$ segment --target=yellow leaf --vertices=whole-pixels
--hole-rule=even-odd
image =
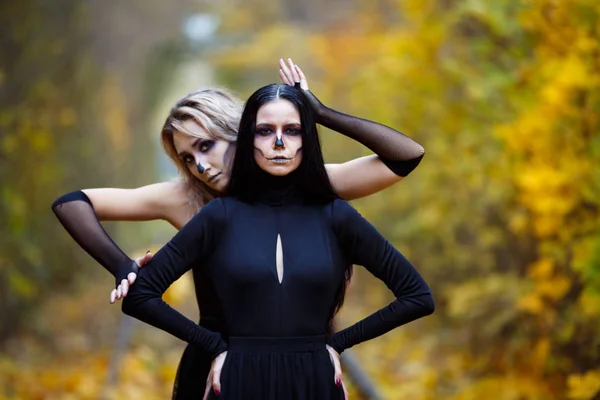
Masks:
[[[582,313],[587,316],[591,317],[595,317],[600,316],[600,298],[590,293],[584,292],[578,300],[578,306]]]
[[[536,279],[546,279],[551,276],[554,269],[554,264],[553,260],[547,258],[543,258],[538,260],[529,266],[529,270],[528,273],[531,278]]]
[[[549,355],[550,351],[550,342],[548,338],[544,338],[539,341],[535,346],[533,350],[532,357],[532,362],[536,369],[541,372],[545,365]]]
[[[571,400],[590,400],[597,394],[600,392],[600,370],[592,370],[582,374],[572,374],[567,377],[568,393],[568,398]]]
[[[521,298],[517,303],[517,308],[521,310],[529,312],[535,314],[539,314],[544,309],[544,305],[542,299],[538,295],[534,293],[530,293]]]
[[[571,281],[568,277],[559,275],[554,277],[551,279],[539,282],[536,288],[537,293],[541,296],[548,299],[555,301],[561,300],[567,293],[571,286]]]

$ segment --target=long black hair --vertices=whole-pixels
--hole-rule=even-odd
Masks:
[[[293,104],[300,114],[302,142],[302,160],[297,170],[293,172],[295,184],[304,201],[313,204],[326,204],[339,197],[332,187],[324,165],[324,161],[317,129],[313,112],[302,90],[284,84],[272,84],[259,89],[251,95],[246,103],[241,117],[235,155],[231,171],[231,175],[226,194],[244,201],[253,203],[266,188],[259,185],[272,184],[283,177],[266,180],[262,179],[265,173],[256,163],[254,156],[254,141],[256,129],[256,119],[258,111],[264,104],[280,99],[286,100]],[[348,265],[345,271],[345,280],[340,282],[327,326],[327,334],[333,333],[333,318],[343,304],[347,285],[352,275],[352,265]]]
[[[283,99],[291,102],[300,114],[302,142],[302,160],[297,170],[293,172],[295,185],[305,201],[310,203],[325,204],[339,197],[333,189],[326,172],[318,134],[313,113],[305,96],[301,90],[282,84],[272,84],[263,87],[254,92],[247,101],[241,117],[236,147],[227,194],[244,201],[250,202],[254,201],[264,188],[258,186],[265,181],[260,178],[265,174],[256,163],[254,156],[254,143],[257,113],[261,106],[274,100]]]

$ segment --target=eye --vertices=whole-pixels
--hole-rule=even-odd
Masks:
[[[190,155],[185,155],[181,157],[182,161],[186,164],[196,163],[195,162],[195,158]]]
[[[263,137],[271,135],[273,132],[274,131],[270,128],[264,127],[260,128],[257,128],[255,132],[256,135],[263,136]]]
[[[209,151],[213,146],[215,142],[211,140],[205,140],[207,141],[203,141],[199,146],[199,148],[200,152],[205,153]]]
[[[287,128],[285,132],[286,135],[295,136],[301,134],[301,130],[297,128]]]

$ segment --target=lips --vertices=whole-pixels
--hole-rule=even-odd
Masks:
[[[221,174],[221,172],[217,173],[217,174],[210,177],[209,178],[207,182],[210,183],[211,183],[218,179],[218,178]]]
[[[266,159],[272,162],[281,164],[284,163],[291,161],[293,158],[294,157],[290,158],[282,156],[276,156],[271,158],[265,157]]]

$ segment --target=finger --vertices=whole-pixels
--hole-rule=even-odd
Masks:
[[[143,256],[135,259],[135,262],[140,268],[151,260],[152,256],[152,254],[148,250]]]
[[[137,275],[136,273],[132,272],[131,272],[127,275],[127,279],[129,283],[129,285],[133,284],[135,282]]]
[[[338,387],[341,386],[342,381],[343,377],[341,369],[341,365],[339,361],[336,357],[333,357],[334,372],[334,376],[335,382]]]
[[[116,289],[117,294],[116,298],[117,300],[121,298],[122,292],[122,288],[120,284],[119,284]]]
[[[298,65],[295,65],[295,69],[300,79],[301,84],[301,88],[304,90],[308,90],[308,83],[306,78],[302,71]]]
[[[225,352],[218,355],[213,365],[212,370],[213,375],[212,378],[212,386],[214,391],[217,396],[219,396],[221,392],[221,383],[220,379],[221,373],[227,353]]]
[[[291,58],[288,58],[288,64],[291,71],[292,77],[294,82],[300,82],[300,78],[294,66],[294,64]]]
[[[287,84],[285,85],[293,86],[293,83],[290,83],[286,76],[280,68],[279,73],[280,77],[283,83]]]
[[[341,386],[343,377],[339,355],[335,350],[329,347],[327,347],[327,349],[330,355],[330,357],[334,367],[334,379],[335,383],[338,387]]]
[[[111,291],[110,298],[110,303],[113,304],[114,304],[116,297],[117,293],[116,289],[114,289]]]
[[[220,378],[220,368],[216,369],[216,367],[213,374],[212,382],[212,386],[213,390],[217,396],[220,396],[221,391]]]
[[[121,282],[122,293],[122,297],[126,297],[126,296],[128,292],[129,287],[129,283],[127,279],[123,279]]]
[[[204,393],[203,400],[207,400],[211,389],[212,377],[212,371],[208,376],[205,385],[205,389]]]
[[[344,383],[342,379],[342,387],[344,394],[344,399],[347,400],[349,399],[348,392]]]
[[[288,81],[290,86],[293,86],[295,81],[293,75],[288,66],[284,61],[283,59],[280,59],[280,66],[281,70],[286,77],[287,83]]]
[[[140,265],[140,268],[151,260],[153,256],[153,254],[148,250],[144,256],[144,261],[143,265]]]

